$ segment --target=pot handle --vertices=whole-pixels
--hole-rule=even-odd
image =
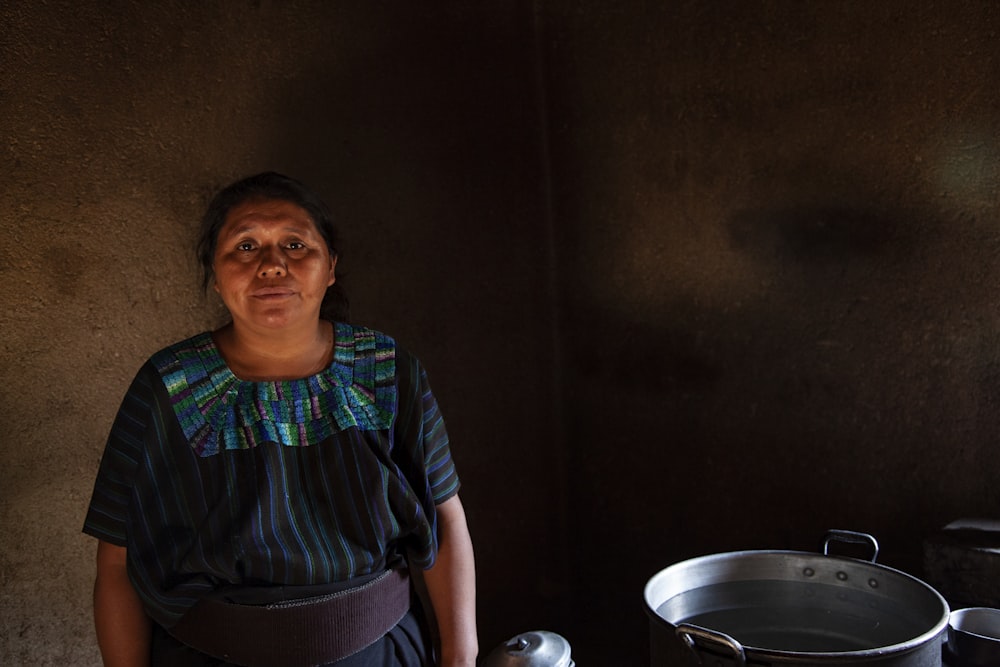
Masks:
[[[822,544],[822,551],[823,555],[830,555],[828,551],[830,543],[836,541],[847,543],[867,545],[872,548],[872,554],[870,558],[870,563],[875,563],[879,552],[879,546],[877,540],[871,535],[864,533],[852,531],[832,529],[827,532]]]
[[[746,657],[742,644],[729,635],[692,624],[682,623],[676,627],[675,633],[693,653],[698,660],[700,664],[704,664],[700,650],[695,640],[697,638],[709,643],[721,645],[733,653],[735,664],[739,667],[746,667]]]

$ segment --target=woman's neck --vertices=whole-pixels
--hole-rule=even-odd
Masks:
[[[315,329],[302,331],[257,331],[231,323],[213,332],[213,338],[224,360],[234,374],[242,380],[253,381],[269,381],[299,379],[313,375],[328,367],[332,360],[333,348],[333,326],[329,321],[319,320]]]

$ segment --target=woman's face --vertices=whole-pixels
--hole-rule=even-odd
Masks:
[[[336,256],[331,256],[328,247],[307,212],[295,204],[284,200],[252,199],[231,208],[218,235],[213,264],[215,287],[232,316],[235,325],[257,328],[275,328],[316,326],[326,289],[335,282]]]

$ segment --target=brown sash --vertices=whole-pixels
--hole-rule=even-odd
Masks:
[[[197,603],[169,632],[180,641],[205,654],[246,667],[309,667],[331,663],[354,654],[372,644],[397,624],[410,608],[410,585],[407,570],[388,570],[383,574],[360,586],[328,595],[265,605],[247,605],[206,598]]]

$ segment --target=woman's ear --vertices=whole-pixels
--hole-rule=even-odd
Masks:
[[[330,258],[330,267],[329,274],[328,287],[333,285],[336,281],[335,270],[337,262],[338,256],[333,253]]]

